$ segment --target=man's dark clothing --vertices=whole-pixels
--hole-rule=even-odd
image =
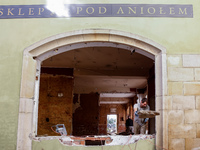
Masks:
[[[126,132],[129,134],[134,132],[133,129],[134,131],[133,126],[133,120],[129,118],[126,120]]]
[[[126,127],[131,126],[133,126],[133,120],[129,118],[126,120]]]

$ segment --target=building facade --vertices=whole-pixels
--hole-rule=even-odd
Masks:
[[[160,113],[149,125],[150,134],[155,134],[155,139],[150,141],[156,145],[140,140],[143,149],[153,149],[159,147],[171,150],[175,149],[186,150],[200,148],[200,44],[198,40],[200,33],[200,11],[199,6],[200,2],[180,0],[170,1],[122,1],[117,0],[93,2],[89,0],[79,1],[68,1],[62,0],[54,2],[50,0],[24,1],[25,0],[12,1],[0,0],[0,52],[1,56],[0,91],[0,104],[1,124],[0,133],[1,137],[0,144],[0,149],[4,150],[59,149],[80,149],[90,149],[85,145],[86,139],[78,139],[79,146],[73,145],[73,141],[68,140],[55,136],[48,127],[64,122],[68,135],[102,135],[107,134],[105,115],[114,114],[118,115],[117,132],[122,132],[125,128],[124,123],[128,114],[133,117],[133,104],[141,97],[148,96],[150,108]],[[106,94],[121,94],[133,94],[132,98],[120,96],[105,97]],[[109,149],[121,149],[125,146],[128,150],[129,145],[114,144]],[[90,119],[82,120],[85,116]],[[95,149],[102,149],[99,145]],[[103,149],[108,149],[105,145]]]

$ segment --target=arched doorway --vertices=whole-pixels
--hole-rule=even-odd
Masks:
[[[131,53],[135,52],[143,55],[151,59],[155,59],[155,63],[156,89],[155,93],[156,97],[156,111],[160,111],[161,115],[156,119],[156,143],[161,146],[167,141],[163,137],[163,135],[167,134],[167,131],[163,130],[164,124],[165,119],[162,112],[163,108],[163,98],[166,93],[166,88],[165,90],[166,82],[166,59],[165,48],[150,40],[133,34],[118,31],[108,30],[95,30],[84,30],[61,34],[48,38],[42,41],[31,46],[24,50],[23,65],[21,86],[20,101],[20,110],[22,110],[19,114],[18,136],[18,140],[17,147],[20,148],[24,147],[31,149],[31,140],[27,138],[28,136],[33,137],[37,134],[38,103],[39,91],[39,87],[41,66],[41,62],[55,55],[75,49],[87,47],[110,47],[124,49]],[[28,113],[22,109],[27,106],[33,108]],[[25,126],[24,125],[24,120],[30,124]]]

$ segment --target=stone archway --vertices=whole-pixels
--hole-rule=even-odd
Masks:
[[[23,59],[22,75],[20,97],[19,115],[18,126],[17,149],[24,149],[31,150],[32,145],[32,137],[35,137],[37,130],[38,101],[39,91],[40,67],[42,61],[50,57],[58,54],[64,52],[82,47],[91,47],[100,46],[117,47],[125,49],[131,51],[136,48],[137,52],[151,58],[155,58],[155,65],[156,87],[156,111],[160,111],[161,115],[156,118],[156,144],[163,147],[167,147],[168,143],[168,133],[166,124],[167,120],[164,113],[164,97],[166,94],[167,77],[166,72],[166,52],[165,48],[158,44],[146,38],[130,33],[113,30],[95,29],[89,30],[82,30],[69,32],[56,35],[43,40],[36,43],[29,47],[24,50]]]

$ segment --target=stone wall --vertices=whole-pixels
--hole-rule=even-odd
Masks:
[[[168,118],[168,131],[169,149],[172,150],[179,148],[179,150],[190,150],[194,148],[200,147],[200,89],[200,55],[170,55],[167,57],[168,73],[168,95],[166,99],[166,103],[168,108],[167,112]]]

